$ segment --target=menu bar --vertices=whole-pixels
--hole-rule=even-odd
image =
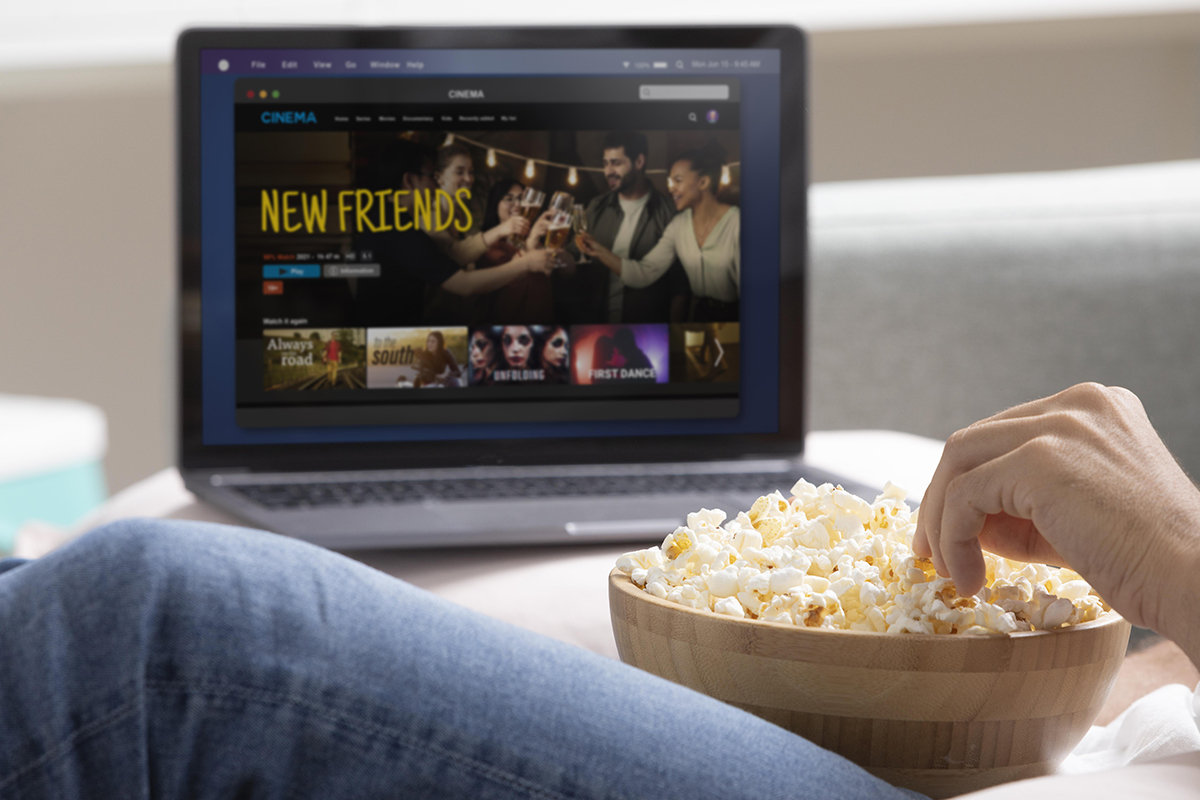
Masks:
[[[391,75],[619,75],[731,75],[778,74],[780,70],[780,51],[772,49],[651,50],[583,49],[566,50],[538,49],[371,50],[361,49],[286,50],[282,49],[206,49],[201,51],[201,70],[203,74],[248,75]]]

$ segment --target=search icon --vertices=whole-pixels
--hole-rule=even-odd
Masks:
[[[681,60],[677,60],[676,65],[677,69],[683,69],[684,67],[684,62]]]
[[[697,116],[695,112],[689,112],[688,117],[689,121],[693,122],[697,122]]]

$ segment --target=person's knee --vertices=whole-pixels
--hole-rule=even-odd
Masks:
[[[235,621],[262,606],[283,607],[299,564],[318,548],[265,532],[204,523],[131,518],[96,529],[46,558],[42,566],[51,576],[44,591],[54,593],[45,599],[88,628],[106,627],[113,639],[172,653],[178,647],[198,647],[200,639],[211,640],[215,630],[229,629]]]
[[[178,571],[194,572],[220,561],[222,553],[236,551],[240,540],[268,534],[213,524],[142,518],[135,518],[113,522],[91,531],[64,549],[64,554],[94,565],[94,572],[111,575],[130,573],[168,577]]]
[[[132,519],[106,525],[37,560],[18,568],[4,581],[0,625],[20,623],[25,629],[30,657],[55,650],[76,654],[104,674],[127,674],[145,654],[157,631],[174,628],[177,620],[187,620],[189,607],[200,606],[188,575],[212,573],[197,556],[205,542],[199,526],[173,524],[156,520]]]
[[[279,546],[288,549],[287,540],[264,532],[204,523],[148,519],[129,519],[111,523],[90,532],[47,558],[56,572],[55,584],[62,589],[114,607],[124,607],[126,615],[134,611],[129,605],[142,606],[192,603],[197,593],[220,596],[238,576],[238,565],[253,560],[260,564],[271,563],[271,558],[263,552]]]
[[[269,640],[275,648],[322,648],[346,640],[352,628],[359,639],[370,634],[359,623],[385,605],[396,618],[414,618],[427,612],[429,597],[360,564],[307,543],[269,533],[219,525],[139,519],[119,522],[100,528],[48,557],[56,560],[56,583],[64,594],[64,606],[85,604],[111,618],[127,639],[137,639],[165,653],[191,653],[231,660]],[[285,647],[277,638],[286,629],[289,642]]]

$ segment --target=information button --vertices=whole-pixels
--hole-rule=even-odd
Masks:
[[[324,264],[324,278],[376,278],[381,276],[381,268],[379,263],[356,263],[352,264]]]

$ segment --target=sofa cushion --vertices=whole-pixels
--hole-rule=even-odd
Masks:
[[[817,429],[888,428],[943,439],[955,430],[1000,410],[1089,380],[1126,387],[1139,394],[1164,439],[1192,474],[1200,474],[1200,438],[1193,435],[1200,410],[1200,160],[1068,172],[872,181],[817,185],[811,189],[811,426]]]

